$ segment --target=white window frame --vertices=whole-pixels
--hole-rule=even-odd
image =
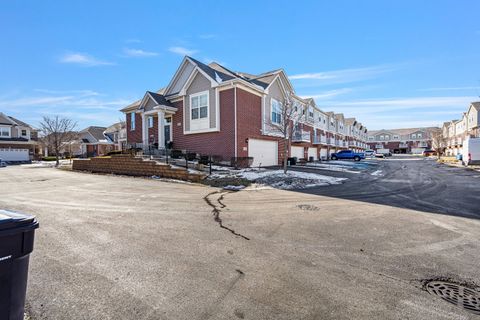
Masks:
[[[20,129],[20,136],[25,137],[29,136],[28,135],[28,130],[26,129]],[[25,134],[23,134],[23,131],[25,131]]]
[[[189,103],[190,101],[189,107],[190,131],[209,130],[210,128],[210,99],[209,90],[197,93],[196,93],[189,96]],[[194,109],[198,109],[198,118],[193,120],[192,115],[192,100],[198,97],[199,105]],[[206,106],[207,110],[207,117],[200,117],[201,113],[201,108]],[[200,97],[206,95],[206,105],[200,105]]]
[[[308,108],[308,112],[309,118],[314,118],[314,110],[312,106],[309,106]]]
[[[271,106],[270,119],[272,123],[272,124],[279,125],[282,123],[282,104],[277,100],[272,98],[271,101]],[[278,110],[274,110],[274,105],[275,103],[278,108]],[[276,113],[275,120],[279,119],[279,121],[274,121],[274,119],[273,114]]]
[[[148,125],[147,123],[148,128],[153,128],[154,126],[154,117],[152,116],[148,116],[147,121]]]
[[[11,128],[12,127],[0,127],[0,138],[10,138],[12,137]],[[8,132],[8,135],[4,135],[3,132]]]
[[[135,120],[136,116],[135,118],[135,112],[131,112],[130,115],[130,131],[134,131],[136,126]]]

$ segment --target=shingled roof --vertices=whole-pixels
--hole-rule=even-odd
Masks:
[[[88,142],[92,143],[101,142],[110,142],[106,136],[104,135],[104,131],[108,128],[104,127],[94,126],[90,126],[78,132],[81,133],[79,134],[86,133],[90,134],[90,136],[87,135],[88,137]],[[89,139],[91,135],[94,139]]]

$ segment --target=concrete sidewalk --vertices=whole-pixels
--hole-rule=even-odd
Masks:
[[[479,283],[480,220],[425,213],[386,206],[279,190],[261,190],[230,193],[199,185],[161,182],[147,179],[85,174],[46,168],[8,167],[0,170],[0,185],[4,186],[0,200],[0,207],[36,214],[41,222],[31,263],[28,297],[28,310],[32,319],[330,319],[471,319],[477,317],[422,290],[422,280],[440,277]]]

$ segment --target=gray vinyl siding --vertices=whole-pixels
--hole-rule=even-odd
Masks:
[[[209,114],[210,128],[216,128],[216,97],[215,90],[211,88],[211,83],[209,79],[208,79],[200,73],[197,74],[188,88],[187,88],[185,100],[185,130],[188,131],[190,130],[190,95],[209,90]]]
[[[156,104],[149,96],[148,98],[144,108],[145,111],[150,111],[154,109],[152,108],[156,106]]]
[[[194,65],[188,62],[184,64],[184,65],[180,71],[178,76],[174,83],[173,83],[171,88],[167,94],[171,94],[179,92],[181,90],[194,68]]]
[[[272,98],[282,103],[284,102],[284,96],[283,96],[281,87],[279,83],[279,82],[278,78],[277,80],[271,84],[268,95],[266,96],[265,103],[265,117],[266,123],[270,124],[271,122],[271,100]]]

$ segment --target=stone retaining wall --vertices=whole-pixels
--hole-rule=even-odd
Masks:
[[[158,176],[163,178],[167,178],[198,182],[204,179],[205,175],[201,174],[189,173],[185,168],[175,168],[167,164],[161,164],[151,160],[145,160],[129,155],[114,155],[110,157],[102,157],[87,159],[77,159],[73,160],[72,170],[87,171],[97,173],[105,173],[126,175],[135,176]]]

